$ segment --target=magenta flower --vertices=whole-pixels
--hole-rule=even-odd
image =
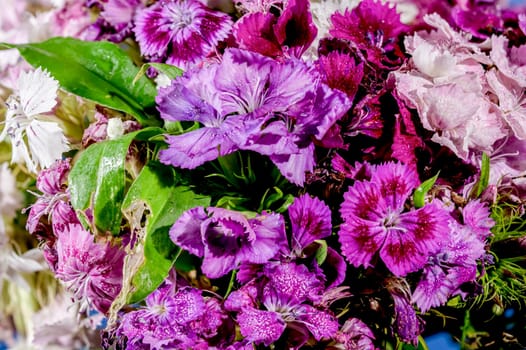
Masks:
[[[328,86],[334,89],[337,89],[346,93],[348,97],[352,100],[358,91],[359,85],[364,75],[364,63],[356,64],[355,59],[349,55],[341,53],[337,51],[332,51],[325,56],[321,56],[318,61],[319,69],[322,73],[325,81]]]
[[[302,195],[294,200],[294,202],[289,206],[288,211],[291,223],[291,229],[292,233],[291,244],[292,252],[299,258],[302,254],[303,249],[318,239],[322,239],[331,235],[332,231],[331,214],[329,207],[322,201],[316,198],[313,198],[308,195]]]
[[[120,291],[122,283],[122,270],[125,253],[110,243],[98,243],[94,241],[94,236],[79,224],[71,224],[62,231],[57,234],[56,249],[58,259],[55,274],[74,295],[77,300],[82,302],[84,308],[93,307],[104,313],[108,311],[111,304]]]
[[[68,226],[72,224],[79,224],[76,214],[69,201],[69,192],[67,189],[67,179],[71,168],[70,159],[56,161],[50,168],[41,171],[37,177],[36,186],[43,194],[37,196],[37,201],[31,206],[26,224],[26,228],[28,232],[36,236],[42,243],[41,247],[45,258],[51,270],[56,271],[58,260],[57,251],[55,245],[58,233],[68,229]]]
[[[394,163],[387,163],[372,167],[372,174],[370,180],[355,182],[344,195],[344,201],[340,209],[343,221],[339,234],[339,240],[342,246],[342,252],[349,262],[356,266],[371,266],[376,253],[379,252],[380,257],[391,272],[399,277],[419,269],[425,264],[430,253],[439,246],[441,241],[447,239],[449,214],[436,203],[430,203],[419,209],[405,210],[405,204],[411,193],[419,184],[418,174],[406,165]]]
[[[151,57],[165,59],[167,63],[183,67],[196,62],[204,58],[213,51],[219,42],[227,37],[232,27],[232,21],[228,15],[218,11],[214,11],[204,5],[200,0],[163,0],[139,12],[135,18],[135,26],[134,31],[143,55]]]
[[[266,214],[258,215],[252,219],[248,219],[241,213],[220,208],[207,208],[206,213],[204,208],[198,207],[183,213],[170,230],[170,237],[174,243],[193,254],[203,258],[202,269],[209,278],[218,278],[235,269],[242,263],[248,263],[263,264],[273,257],[286,242],[284,222],[282,217],[278,214]]]
[[[338,12],[334,13],[331,18],[333,27],[328,32],[335,38],[350,41],[352,46],[357,48],[366,52],[368,61],[377,65],[383,68],[383,61],[387,60],[386,52],[396,53],[399,56],[403,55],[398,51],[398,36],[408,31],[408,27],[400,22],[400,16],[392,4],[386,3],[379,0],[365,0],[360,2],[358,6],[352,10],[346,10],[343,14]]]

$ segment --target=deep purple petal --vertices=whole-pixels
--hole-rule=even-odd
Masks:
[[[278,340],[285,329],[286,326],[284,321],[278,313],[271,311],[266,311],[248,308],[244,309],[238,314],[237,319],[240,329],[241,334],[249,341],[258,344],[263,343],[266,347]]]
[[[295,199],[293,203],[288,207],[288,212],[291,224],[292,238],[291,242],[293,251],[301,252],[306,247],[317,239],[321,239],[331,235],[332,231],[331,212],[328,206],[322,201],[317,198],[313,198],[306,194]]]
[[[309,0],[290,0],[286,2],[286,6],[277,21],[274,27],[274,32],[276,35],[277,41],[283,46],[287,47],[289,55],[299,58],[306,51],[317,35],[317,29],[312,20],[312,16],[309,9],[310,5]]]
[[[204,255],[204,246],[201,235],[201,225],[208,217],[205,212],[203,207],[196,207],[183,213],[170,229],[169,234],[171,240],[177,245],[200,258]]]
[[[270,13],[251,13],[244,16],[235,24],[233,33],[240,47],[241,48],[260,53],[260,54],[271,57],[276,57],[282,54],[281,47],[274,33],[273,28],[276,22],[276,17]]]
[[[333,337],[339,328],[338,320],[336,318],[333,314],[327,311],[317,309],[309,305],[303,305],[300,309],[300,315],[296,318],[303,323],[311,333],[318,342],[322,339],[329,339]]]
[[[282,216],[274,213],[265,213],[249,220],[250,224],[256,234],[256,238],[250,248],[245,254],[242,262],[248,262],[256,264],[266,263],[269,259],[273,258],[280,249],[286,246],[285,224]]]
[[[335,287],[341,284],[344,280],[346,275],[347,265],[342,256],[338,252],[338,251],[328,246],[327,251],[327,256],[323,265],[322,265],[327,281],[327,289]]]
[[[418,336],[422,333],[424,324],[422,320],[419,319],[413,307],[407,299],[405,295],[400,295],[395,292],[391,294],[393,298],[395,306],[395,316],[396,318],[394,326],[394,330],[398,335],[402,341],[412,343],[415,347],[418,343]]]
[[[168,312],[176,324],[184,325],[201,317],[205,311],[205,302],[200,290],[190,287],[185,287],[178,290],[172,298],[168,299],[165,305]]]
[[[306,300],[317,300],[324,290],[324,285],[323,276],[312,272],[304,265],[299,265],[292,263],[283,263],[278,265],[268,264],[265,268],[265,274],[269,280],[267,287],[271,293],[284,300],[292,300],[298,304]]]

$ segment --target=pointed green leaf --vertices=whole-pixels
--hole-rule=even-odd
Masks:
[[[74,94],[93,101],[101,105],[130,114],[136,118],[142,125],[161,125],[161,121],[156,117],[155,108],[155,98],[157,93],[154,83],[145,77],[140,77],[133,83],[139,71],[130,58],[118,45],[108,42],[91,42],[70,38],[55,37],[43,42],[37,43],[15,45],[11,44],[0,44],[3,49],[16,48],[27,62],[35,67],[41,67],[49,71],[53,77],[59,81],[61,88]]]
[[[69,176],[69,185],[72,207],[78,211],[84,211],[89,208],[93,208],[93,231],[119,233],[122,217],[120,206],[124,198],[125,184],[125,160],[131,142],[135,139],[145,140],[162,132],[161,128],[146,128],[123,136],[117,139],[100,142],[92,145],[82,152],[74,164]]]
[[[429,179],[425,181],[419,186],[417,188],[414,193],[413,197],[414,205],[416,208],[420,208],[424,206],[425,204],[425,197],[430,189],[432,188],[438,178],[440,172],[439,171],[436,175]]]
[[[199,206],[208,206],[211,198],[195,194],[188,186],[179,185],[179,180],[174,168],[152,161],[146,165],[131,186],[122,205],[123,212],[127,212],[139,203],[143,203],[148,210],[146,230],[142,241],[144,258],[134,272],[131,280],[132,286],[132,293],[127,300],[132,303],[142,300],[160,285],[167,276],[178,254],[178,247],[169,239],[169,229],[181,214],[187,210]],[[179,267],[183,270],[188,270],[188,259],[180,256],[175,263],[177,268],[179,262],[184,264]]]
[[[476,197],[479,197],[482,193],[487,187],[489,182],[490,168],[490,160],[489,156],[485,153],[484,152],[482,156],[481,171],[479,181],[478,181],[476,189]]]
[[[328,250],[328,246],[326,241],[324,240],[317,240],[315,241],[319,246],[319,247],[316,251],[315,256],[316,262],[317,260],[318,265],[322,265],[325,261],[327,257]]]

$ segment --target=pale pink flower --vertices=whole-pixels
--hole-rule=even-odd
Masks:
[[[486,77],[492,91],[498,97],[498,107],[502,114],[502,116],[510,128],[516,138],[523,140],[526,140],[526,99],[524,87],[521,87],[517,81],[505,75],[503,72],[492,69],[486,73]]]
[[[491,37],[491,47],[490,56],[494,64],[498,69],[501,72],[509,78],[515,81],[520,87],[525,88],[526,86],[526,45],[508,48],[509,40],[503,36],[494,36]]]
[[[122,283],[122,275],[123,261],[125,253],[116,246],[112,246],[111,242],[95,242],[94,236],[79,224],[71,224],[62,231],[57,233],[56,249],[58,258],[57,266],[55,271],[57,278],[63,281],[68,290],[73,293],[76,300],[82,303],[82,312],[92,307],[102,312],[107,312],[111,304],[120,291]]]

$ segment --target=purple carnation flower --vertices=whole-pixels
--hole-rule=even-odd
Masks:
[[[60,208],[61,203],[69,205],[69,194],[67,190],[67,178],[71,168],[70,159],[56,161],[50,168],[41,171],[38,175],[36,185],[37,189],[41,191],[42,195],[38,196],[37,200],[32,206],[30,210],[26,226],[27,230],[32,234],[36,232],[41,218],[45,215],[50,215],[52,222],[57,225],[67,224],[54,216],[60,216],[60,212],[64,213],[64,208]]]
[[[378,251],[381,258],[389,270],[398,277],[419,269],[425,264],[430,253],[440,246],[441,242],[447,239],[449,213],[435,202],[428,204],[421,208],[405,211],[405,204],[412,191],[419,185],[418,174],[407,165],[392,163],[387,163],[372,167],[372,175],[369,181],[356,181],[344,195],[344,201],[340,209],[343,220],[339,234],[339,240],[342,246],[342,252],[349,262],[356,266],[370,266],[374,256]]]
[[[144,6],[141,0],[98,0],[94,1],[90,1],[85,5],[88,7],[96,7],[99,12],[99,16],[95,22],[89,27],[87,36],[89,40],[107,40],[118,43],[124,41],[127,37],[131,37],[133,33],[135,15],[139,9],[143,9]]]
[[[297,184],[303,184],[306,171],[312,171],[314,164],[314,139],[321,141],[332,125],[344,115],[350,106],[350,101],[343,92],[333,90],[322,84],[317,73],[302,62],[294,60],[279,62],[258,54],[236,49],[229,49],[225,53],[221,62],[196,71],[191,71],[184,76],[175,80],[170,87],[161,90],[157,98],[158,108],[163,119],[173,121],[196,121],[202,124],[202,128],[180,135],[166,137],[169,148],[160,152],[160,159],[163,163],[185,168],[195,168],[205,162],[241,149],[254,151],[269,156],[286,178]]]
[[[452,220],[450,222],[450,236],[447,242],[430,257],[428,263],[424,266],[422,276],[412,296],[412,301],[424,312],[428,311],[431,307],[435,307],[443,305],[447,302],[448,298],[456,294],[460,294],[460,287],[463,283],[475,281],[477,276],[477,261],[485,255],[485,246],[484,239],[479,236],[477,230],[467,225],[462,225]]]
[[[464,224],[468,226],[482,241],[491,235],[491,228],[495,225],[495,221],[491,218],[489,209],[487,205],[479,200],[470,200],[465,206],[462,210],[462,215]]]
[[[185,349],[193,345],[198,341],[197,328],[189,326],[203,317],[206,307],[205,301],[199,290],[189,287],[183,287],[176,291],[173,283],[167,280],[156,290],[146,298],[146,307],[127,313],[122,316],[120,324],[116,331],[117,337],[127,337],[126,349],[163,349],[168,348]]]
[[[323,339],[330,339],[335,335],[339,328],[338,322],[335,316],[330,311],[321,310],[309,305],[303,305],[295,310],[296,317],[296,321],[305,326],[316,340],[319,341]]]
[[[218,278],[235,269],[242,263],[248,263],[263,264],[273,257],[286,242],[284,222],[282,217],[278,214],[266,214],[258,215],[252,219],[248,219],[238,212],[220,208],[208,207],[206,213],[204,208],[198,207],[183,213],[170,230],[170,237],[174,243],[193,254],[203,258],[202,269],[209,278]]]
[[[95,243],[93,235],[79,224],[71,224],[59,233],[55,245],[58,259],[55,273],[58,279],[64,282],[67,287],[74,295],[77,300],[83,302],[83,308],[91,306],[104,313],[108,311],[111,304],[120,291],[122,283],[122,270],[125,253],[110,243]]]
[[[204,58],[214,50],[218,43],[226,38],[231,30],[232,22],[228,15],[218,11],[214,11],[204,5],[200,0],[162,0],[139,12],[135,18],[135,26],[134,31],[142,53],[145,56],[165,58],[167,63],[183,67],[196,62]]]
[[[418,343],[418,338],[424,329],[424,322],[417,314],[410,301],[411,297],[410,295],[409,286],[405,280],[399,280],[393,279],[388,282],[387,288],[393,298],[394,304],[395,322],[393,326],[393,330],[403,342],[411,343],[416,347]]]
[[[335,340],[342,346],[344,350],[353,350],[357,349],[370,350],[374,350],[376,349],[373,342],[375,338],[373,333],[369,327],[363,322],[359,319],[355,318],[349,318],[344,324],[335,336]]]

